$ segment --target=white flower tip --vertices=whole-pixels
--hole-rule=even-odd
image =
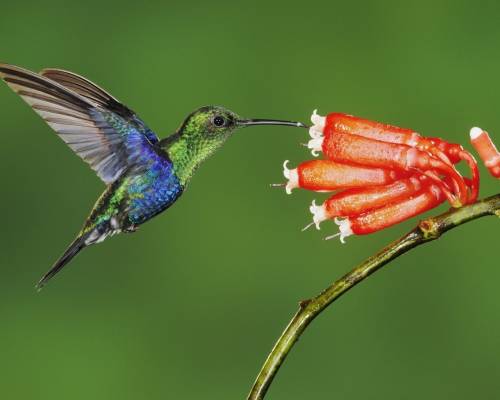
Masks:
[[[345,238],[352,235],[353,233],[349,219],[343,219],[335,218],[334,221],[339,227],[339,234],[340,240],[342,244],[345,244]]]
[[[308,148],[312,150],[311,153],[314,157],[317,157],[318,156],[318,152],[322,150],[323,138],[321,137],[317,138],[314,138],[309,141],[307,145]]]
[[[311,121],[313,125],[309,128],[309,134],[313,139],[316,138],[322,137],[326,121],[326,117],[321,116],[317,114],[317,110],[314,110],[312,115],[311,116]]]
[[[318,138],[323,136],[322,131],[317,129],[318,128],[314,125],[310,127],[308,132],[309,132],[310,137],[314,139],[314,138]]]
[[[481,128],[477,127],[473,127],[470,131],[470,139],[473,140],[477,139],[482,133],[483,135],[483,131]]]
[[[317,229],[320,230],[320,223],[326,220],[327,218],[324,206],[323,204],[319,206],[316,203],[314,199],[309,209],[313,216],[313,222],[316,226]]]
[[[316,199],[312,200],[312,203],[309,209],[312,214],[314,214],[314,211],[317,206],[316,204],[316,200],[314,200]]]
[[[288,181],[285,187],[285,190],[287,194],[291,194],[293,189],[299,187],[299,180],[297,168],[293,169],[289,169],[287,166],[290,160],[286,160],[283,164],[283,173],[285,177]]]
[[[287,165],[289,162],[289,160],[285,160],[283,164],[283,174],[285,178],[289,179],[290,177],[290,170],[287,166]]]
[[[318,116],[317,111],[317,109],[314,109],[311,115],[310,119],[313,124],[315,124],[315,122]]]
[[[317,109],[315,109],[312,114],[311,117],[311,121],[314,125],[318,125],[319,127],[324,128],[326,119],[327,118],[318,114],[317,113]]]

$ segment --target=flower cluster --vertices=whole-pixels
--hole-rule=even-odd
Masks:
[[[311,138],[307,145],[315,157],[323,153],[324,158],[306,161],[292,169],[288,169],[288,160],[284,164],[284,175],[287,180],[286,191],[290,194],[293,189],[299,188],[319,192],[336,192],[319,206],[313,201],[310,210],[313,215],[313,223],[318,229],[322,221],[333,219],[339,227],[339,233],[326,239],[338,236],[343,243],[346,236],[367,234],[383,229],[434,208],[446,200],[455,208],[476,201],[479,189],[479,171],[474,157],[459,144],[450,143],[435,137],[425,137],[410,129],[402,128],[339,113],[331,113],[326,116],[318,115],[315,110],[311,117],[312,125],[309,130]],[[471,142],[492,174],[500,178],[500,156],[488,134],[479,128],[472,128],[471,133]],[[470,178],[462,176],[454,166],[463,160],[470,168]]]

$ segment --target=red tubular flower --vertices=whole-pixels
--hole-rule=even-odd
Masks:
[[[340,226],[340,240],[352,234],[368,234],[388,227],[431,209],[442,203],[446,198],[456,207],[477,200],[479,188],[479,172],[474,157],[459,144],[449,143],[439,138],[427,138],[410,129],[384,124],[339,113],[332,113],[324,117],[314,113],[310,119],[313,123],[309,131],[311,137],[308,146],[316,157],[321,151],[328,159],[307,161],[299,164],[297,168],[289,169],[284,164],[284,174],[287,179],[286,189],[289,194],[295,187],[315,191],[339,191],[317,207],[314,201],[310,209],[313,215],[313,223],[318,229],[322,221],[333,219]],[[500,177],[500,155],[487,133],[475,127],[471,132],[471,141],[493,176]],[[453,165],[464,160],[471,170],[471,178],[463,178]]]
[[[471,142],[486,166],[493,177],[500,178],[500,154],[496,148],[488,133],[480,128],[475,127],[471,129],[470,134]]]
[[[407,145],[415,148],[421,140],[421,136],[416,132],[410,129],[390,125],[364,119],[341,113],[331,113],[326,116],[325,125],[325,129],[323,132],[325,136],[331,132],[340,132],[353,134],[380,141]]]
[[[288,180],[286,187],[287,193],[291,193],[292,189],[299,188],[315,191],[332,191],[340,189],[388,184],[409,175],[406,171],[395,170],[343,164],[330,160],[312,160],[301,163],[296,169],[288,169],[286,160],[284,164],[284,175]]]

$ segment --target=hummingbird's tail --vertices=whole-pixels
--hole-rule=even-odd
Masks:
[[[56,275],[63,267],[85,247],[87,246],[86,241],[88,234],[86,235],[79,235],[70,245],[59,259],[55,263],[51,269],[43,276],[37,284],[36,288],[38,291],[42,289],[50,279]]]

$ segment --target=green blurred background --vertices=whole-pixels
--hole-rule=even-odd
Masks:
[[[32,111],[5,86],[0,87],[2,209],[0,304],[0,394],[4,399],[244,399],[266,355],[302,299],[313,296],[353,266],[414,226],[416,219],[374,235],[349,238],[347,245],[320,240],[336,228],[325,222],[322,231],[299,232],[310,219],[309,202],[324,195],[297,191],[291,197],[267,184],[282,181],[282,161],[289,158],[293,165],[311,157],[299,143],[307,141],[307,132],[283,127],[260,127],[238,133],[202,168],[179,203],[132,235],[122,235],[84,252],[39,295],[33,286],[74,236],[103,187],[96,175],[68,149]],[[0,59],[35,70],[53,66],[72,70],[94,80],[138,112],[161,137],[170,134],[190,111],[205,104],[222,104],[246,117],[308,120],[312,110],[345,112],[403,126],[467,144],[469,127],[479,124],[500,141],[500,5],[494,1],[351,1],[283,2],[257,1],[240,3],[227,0],[204,2],[93,2],[42,1],[3,2],[0,18]],[[350,292],[314,322],[288,358],[270,390],[270,399],[440,399],[499,398],[500,348],[498,219],[489,218],[470,223],[403,257]],[[482,197],[498,192],[499,184],[482,169]]]

